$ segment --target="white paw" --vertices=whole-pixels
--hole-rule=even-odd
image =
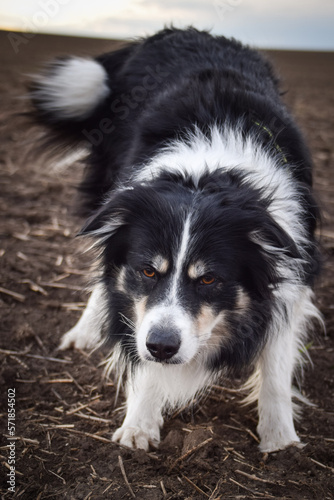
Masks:
[[[112,437],[112,441],[117,442],[126,447],[134,449],[142,449],[148,451],[150,445],[156,448],[160,441],[160,429],[158,425],[152,427],[148,430],[143,430],[142,428],[134,426],[124,426],[124,425],[115,431]]]
[[[90,330],[78,327],[80,326],[76,324],[73,328],[63,335],[59,348],[61,350],[65,350],[71,348],[79,349],[81,350],[86,349],[90,349],[96,346],[98,341],[98,335],[94,335]]]
[[[301,448],[305,445],[301,443],[299,438],[293,429],[286,429],[265,431],[266,430],[258,428],[258,433],[261,438],[260,446],[259,447],[262,452],[273,452],[284,449],[288,447],[293,445]]]
[[[261,452],[265,452],[269,453],[285,449],[290,446],[295,446],[301,449],[306,445],[300,442],[299,437],[298,440],[293,440],[288,442],[284,441],[274,441],[272,440],[263,442],[263,440],[262,439],[259,447]]]
[[[89,299],[86,307],[79,320],[73,328],[63,335],[59,348],[60,350],[64,350],[73,347],[77,349],[91,349],[97,346],[101,338],[102,324],[100,318],[100,311],[103,310],[103,297],[101,294],[101,287],[96,286],[93,291]]]

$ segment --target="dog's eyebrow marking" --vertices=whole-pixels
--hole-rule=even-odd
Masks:
[[[197,279],[202,276],[205,275],[206,271],[206,267],[204,263],[201,261],[197,261],[189,266],[188,271],[188,276],[192,279],[194,280]]]
[[[164,274],[167,273],[169,266],[169,262],[167,259],[160,255],[156,255],[152,260],[152,264],[155,270],[156,269],[160,274]]]

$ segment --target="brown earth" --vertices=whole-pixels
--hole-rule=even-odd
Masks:
[[[73,199],[75,188],[81,177],[81,167],[77,164],[68,169],[53,169],[44,161],[30,160],[26,153],[37,137],[37,131],[26,130],[20,120],[14,120],[10,113],[25,109],[26,101],[17,98],[24,92],[25,75],[34,72],[42,61],[61,54],[96,54],[115,47],[117,42],[48,36],[35,36],[19,45],[16,54],[6,33],[0,33],[0,55],[1,65],[0,88],[2,95],[0,160],[1,164],[1,238],[0,249],[1,365],[2,431],[5,437],[0,450],[3,482],[2,498],[43,499],[127,499],[251,499],[329,499],[334,498],[334,384],[334,230],[332,217],[334,210],[334,53],[269,52],[283,77],[283,88],[288,90],[286,98],[308,138],[315,162],[315,187],[323,207],[322,239],[325,259],[324,271],[317,290],[317,301],[326,321],[327,335],[319,329],[308,349],[314,364],[306,366],[302,388],[315,406],[305,407],[297,429],[306,445],[302,450],[293,448],[269,455],[258,452],[256,432],[256,414],[254,409],[240,406],[242,395],[235,390],[237,383],[226,382],[227,389],[216,388],[195,407],[173,415],[164,425],[161,448],[150,453],[126,450],[110,441],[111,433],[122,421],[122,411],[114,406],[115,390],[112,381],[102,382],[102,351],[90,356],[83,352],[56,352],[60,337],[78,318],[88,295],[82,291],[90,257],[80,255],[82,241],[73,238],[82,222],[75,214]],[[7,436],[7,392],[11,387],[16,391],[16,429],[15,433],[16,489],[14,494],[7,490],[9,449]]]

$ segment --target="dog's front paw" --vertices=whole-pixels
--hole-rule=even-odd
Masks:
[[[259,447],[262,452],[273,452],[284,449],[290,446],[296,446],[301,448],[305,445],[301,443],[299,438],[293,429],[277,430],[272,429],[268,431],[258,428],[258,433],[261,438],[260,446]]]
[[[82,328],[77,325],[76,324],[73,328],[63,335],[59,348],[61,350],[65,350],[71,348],[79,349],[80,350],[93,348],[96,344],[98,338],[95,338],[92,334],[90,330]]]
[[[149,430],[147,429],[145,430],[136,426],[132,426],[124,425],[115,431],[112,437],[112,441],[117,442],[122,445],[134,449],[142,449],[148,451],[150,445],[156,448],[159,444],[160,440],[160,430],[159,426],[152,426]]]
[[[259,447],[261,451],[261,452],[266,453],[264,452],[270,453],[281,450],[283,450],[291,446],[294,446],[300,449],[304,447],[305,445],[306,444],[300,442],[299,438],[296,440],[290,441],[280,440],[272,441],[274,440],[264,441],[262,439]]]

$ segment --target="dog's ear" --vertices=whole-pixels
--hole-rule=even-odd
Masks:
[[[78,236],[90,236],[94,238],[102,244],[118,233],[121,228],[131,225],[134,215],[138,215],[139,209],[136,204],[136,197],[133,196],[133,192],[134,188],[128,188],[113,192],[100,208],[98,209],[89,217],[79,233]]]
[[[129,239],[127,235],[127,231],[130,225],[130,211],[120,204],[117,196],[113,200],[107,203],[88,219],[78,235],[88,236],[92,237],[95,241],[91,247],[99,249],[99,255],[104,263],[106,269],[112,268],[121,264],[127,254]]]
[[[268,298],[268,294],[288,277],[292,268],[301,267],[302,257],[298,245],[290,235],[268,214],[262,212],[248,222],[249,226],[248,235],[248,245],[246,242],[243,252],[244,266],[242,278],[246,287],[256,292],[260,300]]]
[[[276,224],[274,223],[251,232],[249,236],[250,240],[257,245],[266,253],[279,259],[283,256],[289,257],[294,259],[297,258],[302,258],[296,244],[290,236],[281,228]]]
[[[78,234],[78,236],[90,236],[103,241],[111,236],[122,226],[126,224],[126,214],[125,210],[116,208],[114,203],[108,203],[92,215],[86,222]]]
[[[132,225],[136,221],[144,218],[152,213],[152,207],[162,207],[163,199],[152,189],[148,186],[140,184],[135,184],[133,186],[117,190],[111,194],[109,198],[87,221],[78,235],[88,235],[104,241],[115,234],[121,228]],[[159,210],[163,213],[163,209]]]

